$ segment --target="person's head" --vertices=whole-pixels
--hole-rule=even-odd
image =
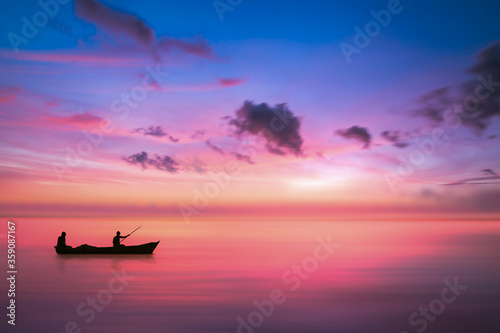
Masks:
[[[61,235],[64,236],[66,236],[66,233],[63,231]]]
[[[121,234],[120,231],[117,231],[116,234],[118,236]]]

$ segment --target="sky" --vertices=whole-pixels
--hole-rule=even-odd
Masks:
[[[187,218],[209,214],[323,214],[357,212],[497,212],[500,198],[500,118],[500,4],[490,1],[314,1],[238,1],[180,0],[160,1],[62,0],[22,1],[6,3],[0,15],[0,215],[68,214],[165,214]]]

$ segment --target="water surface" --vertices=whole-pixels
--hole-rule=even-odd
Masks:
[[[201,219],[188,224],[171,219],[65,218],[17,218],[18,255],[17,332],[65,332],[66,327],[84,332],[313,332],[318,333],[385,332],[500,332],[500,225],[496,220],[418,219],[379,219],[375,221],[360,219],[283,220],[277,219]],[[153,256],[57,256],[53,248],[61,231],[66,230],[68,244],[75,246],[85,243],[98,246],[110,246],[116,229],[125,234],[139,226],[143,226],[124,243],[130,245],[161,240]],[[446,281],[468,287],[457,295],[450,291],[445,293],[449,303],[441,301]],[[408,318],[421,308],[429,307],[432,302],[436,316],[431,311],[428,319],[417,313],[411,325]],[[329,250],[319,245],[329,240],[337,245]],[[277,303],[271,303],[272,292],[279,296]],[[120,283],[115,274],[129,276]],[[93,298],[98,301],[95,309],[88,302]]]

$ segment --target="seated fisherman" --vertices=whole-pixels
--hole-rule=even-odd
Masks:
[[[67,248],[71,248],[71,246],[67,246],[66,243],[66,233],[64,232],[62,232],[61,236],[58,237],[57,246],[57,247],[62,249]]]
[[[124,239],[128,237],[130,235],[124,236],[120,236],[120,231],[117,231],[116,235],[113,239],[113,247],[117,247],[124,246],[124,245],[120,243],[120,239]]]

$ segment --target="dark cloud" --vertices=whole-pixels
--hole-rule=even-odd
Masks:
[[[266,149],[271,153],[277,155],[286,155],[286,152],[283,150],[275,146],[268,144],[266,144]]]
[[[168,137],[170,141],[174,143],[178,143],[179,142],[179,138],[174,138],[173,136],[169,135]]]
[[[238,160],[243,161],[244,161],[250,164],[254,164],[250,156],[236,152],[229,152],[229,154],[235,156]],[[222,148],[218,146],[215,145],[208,140],[205,141],[205,142],[207,146],[217,153],[222,155],[226,155],[226,151]]]
[[[196,130],[194,134],[192,136],[191,134],[191,139],[200,139],[204,136],[206,132],[203,130]]]
[[[381,133],[381,136],[388,141],[393,143],[394,146],[398,148],[404,148],[408,146],[409,144],[405,142],[404,141],[403,136],[400,131],[388,131],[388,130]]]
[[[500,176],[492,176],[488,177],[480,177],[464,179],[456,182],[445,184],[443,185],[463,185],[468,184],[475,185],[496,184],[500,184],[500,181],[493,181],[496,180],[500,180]]]
[[[387,140],[394,143],[397,142],[399,142],[400,135],[399,131],[385,131],[381,133],[382,137],[383,137]]]
[[[171,173],[175,173],[179,170],[178,166],[179,164],[170,157],[165,155],[166,156],[155,155],[155,159],[150,159],[149,161],[150,165],[152,165],[157,168],[157,169],[166,171]]]
[[[483,168],[482,173],[488,175],[486,176],[470,178],[469,178],[461,180],[451,183],[443,184],[446,185],[474,185],[495,184],[500,184],[500,176],[492,170],[490,169],[484,169]]]
[[[125,35],[150,51],[158,61],[159,57],[157,50],[169,51],[172,47],[176,47],[187,53],[193,54],[204,57],[212,57],[212,50],[201,37],[190,43],[178,39],[165,37],[158,40],[155,31],[142,20],[135,15],[116,9],[108,7],[95,0],[75,0],[75,12],[77,16],[87,21],[94,23],[105,31],[120,35]]]
[[[143,151],[143,152],[135,154],[132,155],[124,159],[128,162],[132,164],[141,164],[143,169],[146,169],[147,167],[146,165],[148,161],[148,155],[147,153]]]
[[[479,131],[483,131],[491,124],[495,117],[500,116],[500,42],[498,41],[479,52],[476,58],[476,64],[467,71],[475,77],[455,87],[447,87],[434,90],[424,95],[417,101],[419,106],[410,112],[414,115],[424,117],[434,122],[439,123],[446,121],[447,114],[450,110],[454,110],[461,118],[463,124]]]
[[[483,169],[482,171],[483,173],[488,175],[497,176],[497,173],[495,172],[491,169]]]
[[[450,91],[450,87],[442,87],[444,88],[439,88],[431,91],[421,96],[418,100],[420,102],[424,103],[434,101],[439,101],[443,103],[449,103],[450,101],[447,97],[447,95]]]
[[[158,126],[151,126],[147,128],[137,128],[132,131],[132,133],[141,133],[145,135],[155,136],[160,137],[167,135],[167,133],[165,133],[162,127]]]
[[[288,108],[286,104],[279,104],[271,107],[264,103],[260,104],[255,104],[250,101],[245,101],[242,107],[236,111],[235,117],[228,119],[229,124],[235,127],[237,135],[262,135],[267,142],[266,147],[269,152],[284,155],[287,153],[292,153],[297,156],[303,155],[302,146],[303,140],[300,134],[300,130],[301,120],[292,113]]]
[[[134,15],[110,8],[94,0],[75,0],[75,11],[78,16],[86,20],[93,22],[105,30],[111,31],[115,33],[119,33],[124,34],[141,44],[146,45],[151,45],[156,38],[154,30],[143,21]]]
[[[471,68],[467,71],[474,74],[481,74],[485,75],[491,73],[497,76],[500,74],[500,40],[497,40],[489,46],[479,52],[476,57],[478,63]]]
[[[187,53],[195,55],[200,57],[207,58],[213,58],[214,56],[211,48],[201,36],[195,38],[193,42],[186,42],[182,40],[171,38],[164,37],[158,42],[158,46],[161,50],[166,51],[170,51],[171,47],[175,47]]]
[[[452,92],[450,87],[445,87],[443,88],[435,89],[424,95],[419,98],[418,103],[424,106],[420,107],[413,111],[413,114],[417,116],[422,116],[427,118],[435,122],[440,122],[444,121],[444,112],[452,106],[454,101],[451,95]]]
[[[243,161],[244,161],[250,164],[254,164],[250,156],[246,155],[236,152],[232,152],[231,154],[235,156],[238,160]]]
[[[144,152],[134,154],[126,158],[124,158],[128,163],[133,164],[139,164],[142,166],[143,170],[149,167],[155,168],[159,170],[166,171],[170,173],[177,173],[180,169],[178,163],[168,156],[163,156],[155,154],[153,159],[148,156],[148,153],[143,151]]]
[[[132,133],[140,133],[146,136],[150,136],[161,137],[167,136],[171,142],[177,143],[179,140],[179,138],[175,138],[164,131],[164,129],[160,126],[150,126],[147,128],[137,128],[132,131]]]
[[[222,155],[226,154],[225,153],[223,149],[211,143],[210,140],[206,140],[205,142],[207,146],[213,150],[214,151]]]
[[[394,146],[398,148],[402,148],[401,149],[405,148],[409,146],[409,144],[405,142],[396,142],[398,143],[394,143]]]
[[[361,142],[364,143],[363,149],[368,149],[371,143],[371,136],[367,128],[365,128],[357,126],[353,126],[347,129],[340,129],[335,132],[336,134],[341,136],[347,139],[353,139]]]

